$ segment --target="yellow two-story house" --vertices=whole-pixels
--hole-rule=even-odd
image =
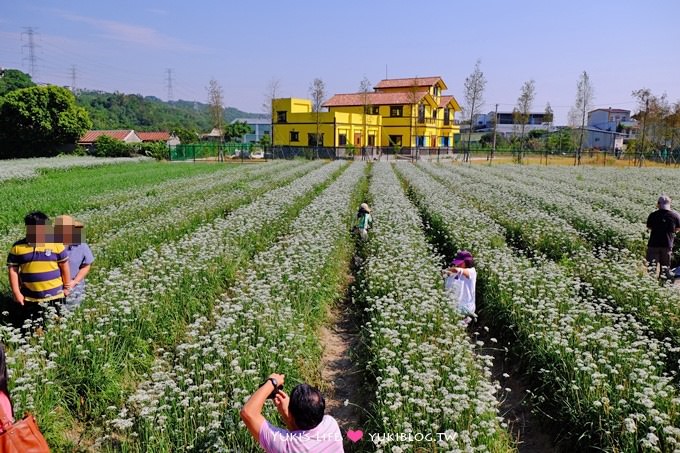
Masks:
[[[459,134],[459,127],[454,121],[454,112],[462,110],[453,96],[441,94],[447,88],[441,77],[425,77],[421,78],[385,79],[376,84],[373,92],[363,93],[336,94],[323,104],[327,111],[313,112],[311,100],[293,98],[275,99],[273,103],[273,145],[278,146],[301,146],[346,147],[350,145],[357,147],[424,148],[444,148],[453,147],[455,134]]]

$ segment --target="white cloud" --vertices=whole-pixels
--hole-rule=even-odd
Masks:
[[[84,16],[67,13],[61,13],[61,16],[70,21],[85,23],[105,33],[98,34],[103,37],[136,45],[159,50],[170,50],[206,53],[207,49],[185,43],[175,38],[163,34],[152,28],[128,24],[111,20],[105,20]]]

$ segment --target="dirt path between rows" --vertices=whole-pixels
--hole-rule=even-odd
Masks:
[[[509,423],[509,430],[516,442],[519,453],[548,453],[561,451],[554,439],[556,435],[554,424],[543,414],[537,413],[529,394],[530,385],[517,358],[509,350],[511,344],[501,345],[502,339],[497,343],[490,341],[494,336],[494,330],[486,328],[482,312],[479,321],[471,326],[471,337],[475,340],[484,341],[483,352],[493,357],[492,380],[498,381],[503,389],[498,395],[500,402],[500,415]]]
[[[327,325],[322,328],[320,334],[320,340],[324,347],[324,353],[322,359],[322,379],[325,384],[324,395],[326,402],[326,413],[334,417],[337,421],[344,435],[349,430],[361,430],[365,416],[369,399],[362,370],[358,363],[357,355],[360,341],[360,327],[359,317],[356,312],[356,308],[351,302],[351,285],[347,289],[345,298],[332,308]],[[345,452],[355,451],[357,445],[353,445],[345,439]]]

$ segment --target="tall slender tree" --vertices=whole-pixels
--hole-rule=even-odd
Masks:
[[[522,163],[523,159],[524,142],[526,127],[529,121],[533,104],[535,97],[535,84],[534,79],[524,82],[524,83],[520,91],[520,95],[518,98],[516,107],[513,112],[514,122],[519,125],[520,131],[520,148],[518,152],[518,162]]]
[[[544,149],[545,147],[545,152],[546,166],[548,162],[548,141],[551,133],[552,125],[554,118],[554,113],[552,108],[549,102],[547,102],[544,112],[543,123],[547,124],[547,131],[545,134],[545,142]]]
[[[270,115],[270,144],[274,144],[274,119],[275,115],[274,108],[274,102],[277,98],[280,90],[280,82],[277,78],[272,78],[269,82],[266,88],[264,95],[264,101],[262,105],[262,109],[264,113]]]
[[[464,161],[469,161],[470,148],[471,144],[471,138],[474,122],[474,117],[479,114],[484,103],[483,96],[487,81],[483,73],[480,68],[481,60],[477,60],[472,73],[465,79],[464,86],[464,94],[466,102],[465,109],[466,117],[469,118],[469,125],[467,146],[464,152]]]
[[[359,86],[359,91],[361,95],[361,99],[363,108],[362,114],[363,124],[362,140],[361,144],[362,148],[362,160],[366,154],[367,134],[367,115],[370,114],[371,107],[370,98],[371,83],[365,75]]]
[[[320,128],[320,115],[326,95],[325,88],[325,84],[321,78],[315,78],[310,85],[309,90],[312,101],[312,108],[315,115],[316,123],[315,146],[317,158],[318,158],[318,146],[321,141]]]
[[[678,141],[680,138],[680,101],[673,104],[670,113],[667,118],[667,123],[669,130],[669,159],[666,163],[670,163],[671,159],[674,159],[676,147],[678,146]]]
[[[421,98],[421,89],[419,79],[416,75],[412,82],[408,92],[408,98],[410,105],[410,141],[409,145],[415,147],[411,149],[412,158],[417,158],[418,148],[418,120],[417,115],[419,115],[419,102]]]
[[[665,93],[660,96],[655,95],[647,88],[636,90],[631,94],[638,100],[638,110],[634,116],[642,123],[641,139],[637,144],[638,157],[642,157],[645,152],[657,149],[665,149],[672,136],[670,125],[673,118],[673,109],[669,102]],[[639,164],[641,164],[642,159],[640,159]]]
[[[214,79],[211,79],[207,88],[210,112],[214,128],[218,130],[219,135],[218,156],[218,161],[224,161],[224,154],[222,145],[224,140],[223,133],[223,118],[224,106],[223,91],[221,86],[218,81]]]
[[[577,119],[580,119],[580,129],[578,149],[576,150],[574,165],[580,165],[583,148],[583,143],[585,127],[587,116],[587,112],[591,109],[594,96],[594,89],[587,72],[583,71],[581,74],[577,83],[577,89],[575,103],[570,113],[570,117],[572,122],[576,123]]]

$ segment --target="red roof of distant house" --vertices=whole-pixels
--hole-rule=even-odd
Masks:
[[[144,142],[151,141],[168,141],[170,138],[170,132],[158,131],[156,132],[137,132],[137,136]]]
[[[399,88],[415,86],[425,86],[429,87],[442,80],[441,77],[435,76],[437,77],[420,77],[410,78],[390,79],[386,79],[382,80],[374,87],[375,89],[392,88]]]
[[[630,113],[630,110],[620,109],[613,109],[603,108],[599,108],[597,109],[591,110],[591,111],[587,113],[592,113],[596,111],[605,111],[613,113]]]
[[[94,143],[99,136],[105,135],[122,141],[126,139],[130,133],[134,133],[134,130],[91,130],[87,131],[79,141],[79,143]]]
[[[368,93],[336,94],[323,104],[326,107],[349,106],[360,106],[365,104],[374,105],[410,104],[414,101],[412,92],[370,92]],[[416,97],[415,101],[419,102],[428,92],[424,90],[419,90],[415,92]]]

